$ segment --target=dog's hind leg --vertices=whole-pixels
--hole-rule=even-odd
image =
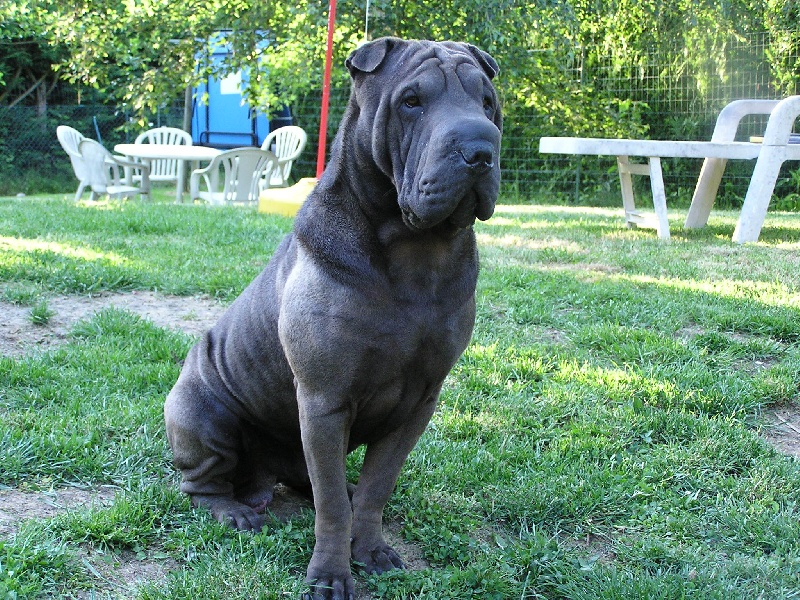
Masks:
[[[275,452],[270,444],[265,444],[263,438],[264,432],[248,428],[243,428],[242,435],[242,448],[239,455],[239,460],[234,480],[234,498],[243,504],[251,507],[258,513],[262,513],[272,501],[277,477],[272,458]]]
[[[241,530],[261,530],[265,520],[253,507],[242,502],[234,496],[241,451],[241,439],[237,433],[240,429],[238,419],[218,403],[204,399],[205,391],[185,381],[186,385],[176,385],[168,396],[165,405],[165,417],[168,439],[173,452],[174,465],[182,471],[181,491],[190,495],[193,505],[207,508],[218,521],[229,524]],[[263,493],[260,498],[252,498],[258,506],[265,500]]]

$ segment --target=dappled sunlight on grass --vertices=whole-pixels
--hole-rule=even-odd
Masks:
[[[176,294],[206,293],[212,296],[234,298],[263,267],[274,248],[291,226],[291,219],[235,209],[210,210],[204,207],[189,205],[178,207],[174,203],[108,200],[74,202],[35,198],[24,202],[16,201],[0,202],[0,230],[8,239],[0,248],[0,271],[5,279],[45,285],[62,293],[82,293],[116,289],[153,289]]]
[[[626,228],[624,221],[624,212],[622,208],[606,207],[552,205],[510,205],[498,204],[494,215],[488,222],[481,224],[492,228],[513,227],[528,231],[573,229],[579,225],[583,234],[588,220],[598,225],[608,223],[612,228],[604,232],[602,238],[612,241],[627,240],[648,237],[656,238],[655,230],[645,228]],[[737,248],[742,247],[732,242],[731,237],[740,214],[738,210],[713,210],[706,228],[687,230],[682,228],[687,209],[678,208],[668,211],[672,240],[664,243],[678,244],[689,240],[713,238]],[[786,212],[768,212],[759,241],[748,245],[753,246],[795,250],[800,249],[800,219],[796,213]],[[645,204],[643,212],[652,212],[652,207]]]
[[[485,228],[491,233],[498,229],[515,229],[530,232],[535,235],[539,232],[570,230],[591,226],[593,233],[604,230],[622,223],[622,209],[614,209],[587,207],[549,206],[502,206],[497,207],[495,213],[492,218],[478,226],[479,231]]]
[[[762,241],[744,245],[734,244],[730,239],[739,211],[714,211],[709,227],[698,230],[684,230],[674,221],[672,240],[659,240],[651,229],[626,228],[619,209],[561,206],[512,206],[500,205],[494,218],[475,227],[485,272],[514,267],[519,278],[523,271],[563,275],[577,282],[614,284],[629,284],[635,287],[652,286],[678,292],[696,292],[730,300],[755,301],[767,306],[795,309],[799,306],[800,271],[796,268],[796,253],[800,246],[800,218],[794,213],[769,213]],[[685,218],[682,211],[674,215],[676,221]]]
[[[573,215],[584,215],[608,217],[618,216],[622,213],[622,208],[605,208],[581,206],[545,205],[511,205],[497,204],[495,211],[495,215],[501,214],[522,215],[551,214],[563,213]],[[491,219],[494,221],[495,217]]]
[[[692,278],[623,273],[618,269],[613,269],[601,264],[551,264],[531,265],[532,269],[549,272],[574,273],[576,278],[585,278],[587,282],[595,282],[600,278],[605,278],[609,283],[626,282],[636,284],[653,285],[678,291],[700,292],[730,299],[747,300],[754,300],[766,305],[777,306],[800,307],[800,295],[795,287],[783,282],[775,281],[762,281],[742,279],[710,279],[702,280]]]
[[[533,250],[556,249],[575,253],[583,250],[582,246],[574,241],[553,238],[547,239],[531,239],[512,234],[507,234],[500,236],[491,235],[483,233],[477,233],[477,241],[484,246],[494,246],[504,248],[522,248]]]
[[[96,200],[92,200],[84,199],[80,200],[74,204],[75,207],[84,209],[101,210],[120,210],[123,206],[123,201],[112,199],[107,197]]]
[[[777,242],[773,244],[769,244],[771,247],[783,250],[792,251],[800,251],[800,239],[797,241],[783,241]],[[800,233],[798,233],[798,238],[800,238]]]
[[[70,244],[32,239],[24,239],[0,236],[0,251],[10,251],[16,253],[22,253],[45,252],[69,258],[90,261],[103,260],[115,265],[124,263],[126,259],[118,254],[111,252],[101,252],[88,248]]]
[[[559,405],[570,413],[586,404],[624,405],[639,410],[646,404],[652,406],[668,404],[680,406],[689,394],[680,389],[673,379],[648,373],[631,364],[591,364],[572,356],[556,359],[526,349],[474,343],[466,350],[462,363],[458,365],[454,373],[455,378],[473,392],[497,392],[501,390],[514,395],[517,402],[521,402],[530,409],[535,404],[543,407]],[[624,339],[624,335],[609,339],[613,332],[589,330],[579,335],[576,341],[583,346],[597,345],[597,350],[602,350],[606,345],[625,344],[646,354],[648,345],[655,347],[659,342],[663,360],[671,360],[664,352],[662,337],[654,334],[648,339]],[[467,401],[466,408],[458,399],[449,401],[451,411],[474,413]],[[683,342],[675,340],[672,360],[679,362],[678,355],[688,353]],[[510,421],[497,422],[498,414],[493,414],[491,420],[493,426],[512,426]],[[576,399],[569,390],[582,388],[581,399]],[[457,388],[450,388],[450,393],[455,392]],[[530,387],[535,384],[535,394]],[[480,373],[475,377],[474,370]]]
[[[800,307],[800,295],[793,289],[780,282],[764,282],[749,280],[698,280],[681,278],[659,277],[615,273],[606,275],[612,280],[656,285],[677,290],[684,290],[702,292],[732,299],[746,299],[755,300],[766,305],[779,306]]]

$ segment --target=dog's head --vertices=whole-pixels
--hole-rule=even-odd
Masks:
[[[501,109],[491,80],[498,72],[497,63],[490,55],[469,44],[450,42],[406,41],[395,38],[381,38],[361,46],[351,54],[346,63],[354,83],[350,107],[357,119],[355,134],[360,154],[370,156],[379,170],[389,178],[397,191],[397,201],[407,227],[423,231],[444,222],[458,228],[470,227],[476,218],[486,220],[492,215],[497,198],[500,178],[499,157],[502,123]]]

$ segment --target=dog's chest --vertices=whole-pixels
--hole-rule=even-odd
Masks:
[[[413,247],[395,248],[383,261],[383,278],[379,283],[367,282],[357,286],[346,285],[332,278],[326,268],[301,251],[291,277],[287,280],[280,320],[281,341],[295,376],[300,380],[313,380],[315,387],[336,388],[341,396],[381,397],[379,404],[387,404],[391,395],[406,396],[416,384],[406,383],[410,379],[428,384],[439,384],[468,343],[474,322],[474,276],[469,265],[455,264],[436,252],[412,252]]]
[[[348,387],[343,395],[350,407],[353,417],[351,442],[356,445],[378,438],[407,420],[414,414],[427,411],[425,405],[435,402],[442,382],[468,343],[474,322],[474,307],[470,302],[454,310],[431,304],[406,303],[398,304],[390,302],[384,305],[383,319],[371,323],[371,333],[363,338],[364,344],[353,353]]]

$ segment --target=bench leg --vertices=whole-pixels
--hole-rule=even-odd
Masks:
[[[705,158],[703,164],[684,225],[685,228],[701,228],[706,225],[727,163],[727,159],[717,158]]]
[[[639,165],[632,165],[629,161],[628,156],[617,156],[618,173],[620,180],[623,205],[625,213],[627,227],[631,228],[636,227],[637,221],[631,218],[636,212],[635,202],[631,174],[631,167],[635,167]]]
[[[665,239],[670,239],[670,234],[668,220],[665,190],[663,180],[663,174],[659,157],[649,157],[651,192],[652,190],[654,208],[657,221],[657,232],[660,238]]]
[[[757,160],[732,240],[737,243],[754,242],[758,240],[763,225],[774,188],[784,157],[777,147],[771,146],[764,146]]]
[[[618,156],[617,161],[622,193],[623,205],[625,213],[626,223],[629,228],[639,225],[652,226],[652,221],[636,211],[631,174],[650,176],[650,180],[656,219],[655,227],[660,238],[669,240],[670,236],[667,214],[666,199],[660,157],[650,157],[647,164],[630,163],[628,156]]]

